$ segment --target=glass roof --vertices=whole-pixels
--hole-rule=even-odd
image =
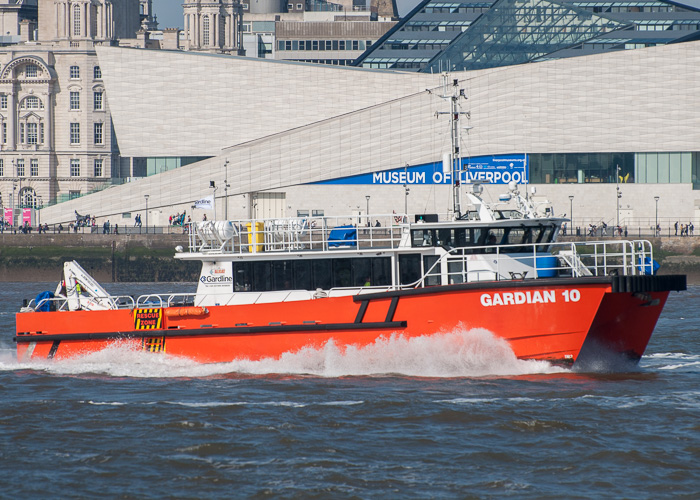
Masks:
[[[586,10],[548,0],[497,0],[491,9],[480,16],[466,31],[462,33],[443,51],[435,56],[422,71],[427,72],[438,72],[448,70],[473,70],[525,63],[553,52],[579,44],[608,32],[627,27],[631,25],[604,17]]]

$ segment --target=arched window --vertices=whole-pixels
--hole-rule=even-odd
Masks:
[[[33,188],[27,187],[23,187],[19,194],[19,199],[20,207],[31,208],[35,207],[36,198],[36,194]]]
[[[81,8],[79,4],[75,4],[73,8],[73,36],[81,36]]]
[[[43,109],[43,104],[40,99],[36,96],[29,96],[22,100],[20,105],[20,109],[29,109],[34,110]]]
[[[226,46],[226,17],[222,15],[223,16],[220,16],[219,39],[218,44],[221,48]]]
[[[202,42],[203,46],[209,46],[210,42],[209,27],[209,19],[208,15],[203,17],[202,36]]]

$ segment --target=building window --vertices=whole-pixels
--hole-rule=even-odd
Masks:
[[[2,159],[0,159],[0,177],[4,176],[4,160]]]
[[[27,123],[27,144],[34,145],[38,143],[38,123]]]
[[[70,126],[70,144],[80,144],[80,124],[78,123],[71,123]]]
[[[80,71],[79,66],[71,66],[70,69],[70,78],[73,79],[79,79],[80,77]]]
[[[20,123],[20,128],[19,126],[20,132],[20,143],[23,144],[25,143],[25,125],[24,123]]]
[[[69,200],[75,199],[80,197],[80,190],[70,190],[69,193]]]
[[[70,110],[79,110],[80,108],[80,93],[75,91],[71,91],[70,94]]]
[[[293,11],[293,4],[291,3],[290,3],[287,5],[288,11]]]
[[[17,176],[20,177],[24,177],[25,175],[25,166],[24,159],[17,159],[17,165],[16,163],[17,169]]]
[[[95,159],[94,162],[94,177],[102,177],[103,173],[103,160],[101,159]]]
[[[39,176],[39,172],[38,159],[31,159],[30,162],[30,176],[35,177]]]
[[[38,67],[34,64],[27,64],[25,67],[25,76],[28,78],[36,78],[38,75]]]
[[[204,16],[203,20],[202,37],[202,42],[203,46],[208,46],[210,38],[209,33],[209,18],[208,16]]]
[[[8,99],[7,95],[4,94],[0,96],[0,109],[6,110],[8,106]]]
[[[303,5],[301,3],[297,3],[296,6],[297,10],[302,10]]]
[[[73,177],[79,177],[80,175],[80,160],[78,159],[71,159],[70,162],[70,176]]]
[[[43,122],[39,124],[39,140],[40,144],[44,144],[44,124]]]
[[[75,3],[73,10],[73,35],[78,37],[81,36],[81,5]]]
[[[103,92],[101,91],[95,91],[94,94],[94,110],[97,111],[102,111],[103,109]]]
[[[7,143],[7,124],[4,122],[3,121],[2,128],[2,143],[5,144]]]
[[[35,96],[28,96],[21,102],[20,109],[43,109],[43,104],[39,98]]]
[[[94,144],[98,145],[102,145],[103,143],[103,123],[94,123]]]
[[[94,66],[94,79],[96,80],[100,80],[102,79],[102,75],[100,66]]]

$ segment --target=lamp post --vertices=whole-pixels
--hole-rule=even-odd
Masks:
[[[210,181],[210,188],[212,188],[214,193],[213,196],[213,220],[215,221],[217,220],[216,215],[216,192],[218,188],[215,184],[215,181]]]
[[[574,223],[573,220],[573,203],[574,195],[569,195],[570,205],[570,217],[571,231],[572,236],[573,234]]]
[[[366,211],[367,224],[368,228],[371,224],[370,222],[369,211],[369,207],[370,195],[366,195],[365,197],[367,202]]]
[[[229,162],[230,161],[226,160],[224,165],[225,169],[224,189],[225,193],[225,220],[228,220],[228,197],[227,192],[229,185],[227,179],[227,171]]]
[[[41,196],[39,196],[34,199],[35,203],[35,210],[37,210],[38,220],[39,227],[41,225],[40,218],[40,212],[43,207],[43,202]],[[37,200],[38,202],[38,211],[37,208]]]
[[[654,233],[657,237],[659,235],[658,226],[658,203],[660,196],[656,196],[654,197],[656,206],[655,217],[655,222]]]
[[[616,165],[616,229],[620,226],[619,213],[620,205],[620,201],[619,201],[622,196],[619,185],[620,177],[620,169],[619,165]]]
[[[11,202],[12,207],[11,224],[14,229],[15,223],[15,210],[17,203],[17,197],[16,193],[17,185],[14,181],[13,183],[12,204]],[[13,159],[13,163],[14,165],[14,161]]]
[[[146,208],[145,209],[145,217],[146,233],[148,233],[148,200],[150,195],[148,194],[146,194],[144,195]]]

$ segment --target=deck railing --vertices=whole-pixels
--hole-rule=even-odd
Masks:
[[[654,273],[653,248],[648,240],[613,240],[609,241],[545,243],[522,245],[509,245],[455,248],[447,250],[414,282],[398,285],[339,287],[328,290],[291,290],[248,292],[235,292],[201,295],[190,293],[149,294],[140,296],[136,299],[129,296],[110,296],[119,309],[152,308],[206,304],[233,305],[306,300],[326,297],[343,296],[438,285],[442,282],[441,276],[445,274],[449,284],[485,281],[525,280],[546,278],[619,275],[624,276],[636,276]],[[23,310],[35,310],[48,302],[53,304],[51,309],[60,311],[68,309],[67,300],[64,296],[41,300],[37,305],[33,298]],[[402,228],[389,228],[389,235],[393,230]]]
[[[402,215],[393,214],[389,215],[373,215],[370,222],[366,216],[326,217],[308,217],[304,218],[200,222],[187,225],[189,236],[189,251],[205,253],[234,253],[247,254],[263,252],[292,252],[302,250],[322,250],[345,249],[359,250],[378,248],[396,248],[404,236],[408,235],[408,225],[403,222],[408,220]]]

